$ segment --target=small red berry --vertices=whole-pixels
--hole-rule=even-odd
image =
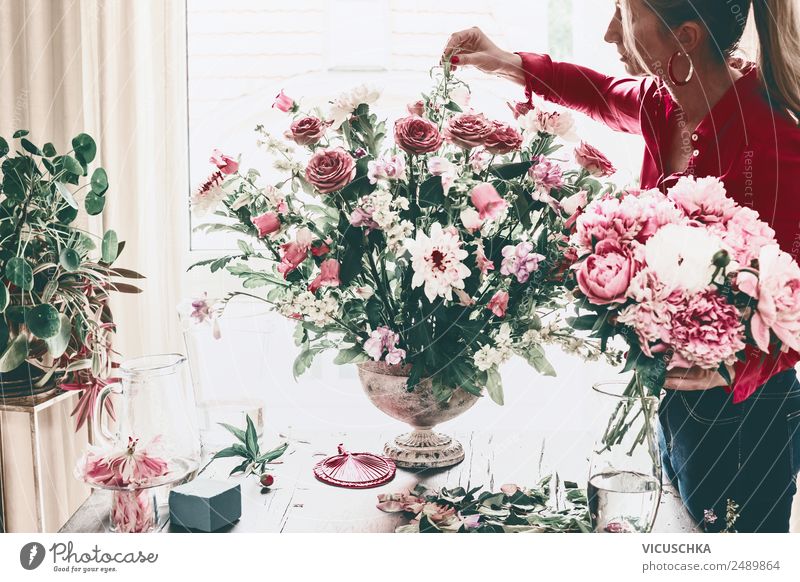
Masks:
[[[273,485],[274,481],[274,477],[271,474],[265,473],[260,477],[260,482],[262,486],[263,487],[267,488]]]

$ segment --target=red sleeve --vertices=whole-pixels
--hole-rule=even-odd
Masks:
[[[644,100],[653,95],[654,84],[651,78],[622,77],[618,78],[606,76],[587,68],[567,63],[554,62],[546,55],[519,52],[524,72],[527,98],[530,103],[533,92],[547,100],[588,115],[594,119],[604,123],[615,130],[628,133],[641,134],[641,111]]]

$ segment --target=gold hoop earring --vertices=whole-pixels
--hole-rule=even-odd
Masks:
[[[674,53],[670,58],[668,64],[667,71],[670,81],[676,86],[685,86],[692,80],[694,73],[694,64],[689,54],[681,50]],[[677,79],[674,73],[674,69],[675,59],[681,55],[685,56],[689,63],[689,72],[685,79],[681,80]]]

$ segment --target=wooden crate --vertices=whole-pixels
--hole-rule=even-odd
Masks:
[[[76,393],[56,391],[38,396],[0,401],[0,526],[0,532],[56,532],[89,496],[91,490],[74,476],[74,468],[79,455],[83,453],[89,441],[89,429],[85,426],[78,432],[74,432],[74,418],[70,416],[78,397]]]

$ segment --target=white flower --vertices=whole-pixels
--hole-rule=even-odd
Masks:
[[[452,288],[464,289],[464,281],[470,274],[470,270],[462,262],[468,255],[468,251],[461,249],[461,242],[456,234],[444,231],[439,223],[435,223],[431,228],[430,237],[421,231],[417,232],[416,239],[405,239],[405,247],[411,254],[414,273],[412,280],[412,289],[424,285],[424,291],[427,298],[432,302],[437,296],[452,300]]]
[[[348,92],[343,93],[333,102],[330,113],[330,119],[333,123],[332,127],[337,130],[350,116],[360,104],[373,104],[380,96],[380,91],[373,87],[365,84],[362,84]]]
[[[645,243],[645,260],[651,271],[670,289],[683,289],[690,292],[700,291],[710,284],[715,268],[713,264],[714,255],[724,248],[722,241],[705,229],[679,225],[670,224],[661,228]]]
[[[469,88],[464,85],[459,85],[450,92],[450,99],[458,105],[463,109],[467,108],[469,106],[471,94]]]
[[[431,174],[435,176],[441,176],[444,194],[446,196],[459,174],[457,167],[451,161],[443,157],[435,156],[428,159],[428,169]]]
[[[483,220],[481,219],[479,214],[474,208],[466,207],[460,211],[460,218],[465,228],[471,232],[479,231],[483,225]]]
[[[574,119],[570,113],[566,111],[548,111],[539,107],[535,107],[526,114],[518,118],[518,122],[521,127],[526,133],[527,140],[535,138],[538,132],[550,133],[568,141],[573,141],[577,140],[577,136],[575,132],[575,124]]]

